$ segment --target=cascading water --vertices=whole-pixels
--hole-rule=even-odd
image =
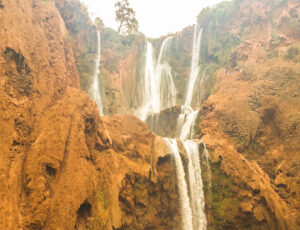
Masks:
[[[193,230],[193,221],[192,212],[190,204],[190,200],[188,194],[188,189],[187,184],[185,178],[185,174],[183,165],[178,148],[176,139],[173,139],[165,138],[166,143],[168,144],[173,154],[175,162],[177,178],[178,182],[178,186],[180,197],[181,212],[183,229],[186,230]]]
[[[164,63],[162,64],[158,64],[160,67],[161,84],[160,85],[160,93],[161,109],[169,108],[176,105],[176,88],[174,83],[170,65],[168,63]]]
[[[103,115],[103,111],[101,95],[99,87],[99,78],[100,70],[101,52],[101,36],[99,31],[97,31],[97,52],[95,62],[95,68],[93,77],[93,81],[90,90],[90,95],[95,101],[98,107],[99,113],[101,117]]]
[[[192,140],[195,121],[198,114],[198,110],[194,111],[191,106],[193,96],[194,86],[198,76],[200,67],[199,65],[202,29],[198,32],[198,26],[195,26],[192,59],[191,67],[185,103],[181,108],[181,113],[178,118],[177,123],[177,134],[178,140],[169,138],[164,138],[166,144],[174,157],[180,201],[183,230],[205,230],[207,223],[204,208],[204,196],[199,154],[198,144]],[[142,120],[146,119],[149,114],[158,113],[163,109],[176,105],[176,89],[174,84],[170,65],[165,61],[166,57],[166,53],[172,42],[172,38],[168,37],[163,41],[156,66],[154,69],[154,62],[153,48],[150,42],[147,42],[147,46],[144,85],[143,90],[143,102],[138,115]],[[184,168],[177,141],[182,143],[185,152],[188,158],[187,176],[189,184],[187,183]],[[158,125],[158,121],[154,120],[154,129]]]
[[[209,153],[206,147],[206,145],[201,139],[201,144],[202,144],[204,148],[203,152],[205,157],[207,170],[208,171],[208,175],[209,187],[208,185],[209,189],[209,192],[212,192],[210,191],[212,186],[211,181],[211,170],[209,162]]]
[[[143,96],[142,101],[142,107],[138,110],[137,115],[141,120],[145,121],[149,114],[158,113],[164,108],[167,108],[175,105],[176,101],[176,90],[172,75],[171,68],[169,64],[163,61],[164,57],[165,59],[167,49],[170,47],[172,41],[172,37],[167,37],[163,42],[160,51],[157,63],[155,69],[154,65],[155,61],[154,60],[153,48],[151,43],[147,41],[147,46],[145,67]]]
[[[160,109],[168,108],[175,105],[176,103],[176,90],[170,66],[164,59],[166,57],[168,49],[171,47],[172,41],[172,37],[170,36],[165,39],[162,44],[161,47],[157,63],[156,69],[156,73],[157,77],[155,78],[159,81],[160,89]]]
[[[202,31],[202,27],[199,32],[198,34],[198,25],[196,25],[194,31],[194,36],[193,47],[192,56],[191,67],[188,85],[187,91],[186,95],[185,106],[191,106],[192,101],[193,97],[194,88],[197,77],[199,73],[200,68],[199,63],[200,55],[201,43]]]
[[[165,141],[169,147],[174,157],[177,179],[178,183],[177,183],[179,192],[182,218],[183,230],[206,230],[207,223],[204,209],[205,205],[201,170],[198,144],[192,140],[187,140],[179,139],[183,145],[185,151],[188,158],[188,172],[187,176],[189,183],[189,190],[187,183],[185,179],[185,175],[184,168],[178,148],[176,139],[166,138],[165,137]]]
[[[140,117],[140,119],[144,121],[149,113],[158,113],[160,110],[160,105],[159,86],[159,82],[155,73],[154,67],[153,52],[153,48],[150,42],[147,42],[146,60],[145,67],[143,97],[143,103],[141,108],[139,109],[138,113],[138,117]]]
[[[198,97],[196,106],[199,107],[200,107],[201,104],[204,99],[205,93],[207,93],[207,89],[204,87],[206,86],[205,83],[207,82],[207,78],[208,78],[206,74],[207,70],[211,67],[210,66],[209,64],[203,71],[203,72],[200,79],[199,80],[199,88],[198,93],[199,91],[199,97]]]
[[[193,112],[193,109],[189,106],[181,106],[181,112],[178,117],[177,122],[177,133],[179,137],[181,136],[182,128],[185,123],[187,115]]]
[[[181,113],[178,118],[177,123],[177,128],[179,136],[189,160],[188,165],[189,197],[186,197],[186,193],[184,183],[186,183],[181,171],[183,167],[178,149],[177,142],[172,139],[167,139],[168,142],[172,144],[171,149],[173,153],[175,161],[179,190],[181,202],[183,229],[204,230],[206,229],[207,223],[204,209],[205,205],[203,187],[198,144],[192,140],[188,140],[193,138],[193,132],[196,118],[198,114],[198,110],[194,111],[191,107],[191,104],[193,97],[194,86],[198,76],[200,67],[199,64],[202,31],[201,28],[198,34],[198,26],[195,26],[193,48],[191,68],[185,103],[185,105],[181,107]],[[190,218],[189,218],[183,214],[186,210],[187,206],[183,206],[183,201],[186,203],[188,198],[192,212],[192,229],[190,225],[185,225]],[[183,185],[183,189],[179,187]],[[189,211],[187,211],[187,212],[189,216]]]
[[[188,173],[190,192],[190,197],[193,216],[193,221],[194,229],[201,230],[205,230],[207,224],[204,210],[205,206],[202,177],[201,176],[201,169],[200,162],[198,144],[191,140],[185,140],[183,144],[188,156],[189,161],[188,166]]]
[[[198,110],[194,111],[193,111],[186,115],[186,117],[185,121],[182,126],[180,134],[180,138],[183,139],[191,139],[193,137],[194,131],[194,127],[196,118],[198,114]]]

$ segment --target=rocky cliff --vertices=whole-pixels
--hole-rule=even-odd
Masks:
[[[198,105],[197,101],[202,103],[195,130],[198,134],[195,138],[202,138],[207,144],[210,155],[210,171],[203,154],[203,162],[206,199],[206,209],[208,216],[208,229],[299,229],[299,133],[299,116],[300,68],[299,3],[293,0],[285,1],[259,1],[237,0],[219,4],[215,7],[202,10],[198,17],[198,25],[203,29],[201,48],[201,67],[192,105],[195,109]],[[185,93],[192,49],[193,29],[189,27],[179,33],[170,35],[173,39],[171,50],[166,60],[170,64],[177,91],[177,104],[182,104]],[[159,135],[173,137],[177,133],[176,126],[177,118],[180,111],[179,107],[173,107],[148,117],[147,123],[151,129]],[[165,37],[152,41],[156,56]]]
[[[145,124],[131,115],[112,115],[118,113],[132,113],[138,105],[138,81],[143,75],[145,44],[143,35],[122,36],[109,29],[102,30],[101,82],[105,113],[113,117],[99,117],[96,105],[83,90],[88,92],[96,40],[95,29],[78,0],[12,0],[0,2],[0,125],[0,163],[0,229],[7,229],[177,229],[181,229],[179,198],[172,156],[160,135],[172,137],[176,135],[176,124],[180,106],[169,108],[148,118],[147,122],[156,134],[150,132]],[[297,0],[279,1],[261,1],[238,0],[220,4],[216,7],[203,10],[198,17],[198,24],[203,30],[201,52],[201,69],[197,80],[193,108],[201,107],[195,129],[197,139],[202,139],[206,143],[209,155],[204,154],[204,144],[200,144],[208,229],[299,229],[300,221],[300,160],[299,156],[300,116],[300,63],[300,6]],[[188,27],[179,33],[170,35],[174,38],[166,61],[170,64],[177,91],[177,104],[183,103],[189,71],[194,27]],[[152,40],[156,56],[165,37]],[[180,149],[185,165],[184,150]]]
[[[140,34],[124,36],[117,33],[117,32],[109,28],[105,28],[101,32],[102,43],[101,56],[102,57],[101,66],[102,95],[104,103],[104,113],[108,115],[133,113],[132,109],[134,106],[136,93],[135,92],[139,90],[137,86],[138,79],[143,76],[143,61],[145,39],[144,35]]]
[[[1,131],[0,147],[1,151],[0,177],[1,211],[0,229],[157,229],[163,227],[169,230],[173,226],[179,226],[180,219],[177,202],[178,198],[176,184],[173,178],[170,155],[164,146],[162,139],[152,134],[142,122],[132,116],[99,117],[96,104],[79,87],[79,80],[73,52],[74,46],[67,19],[70,6],[78,6],[78,1],[44,1],[39,0],[27,1],[14,0],[1,3],[0,14],[1,29],[0,34],[0,99],[1,113],[0,117]]]
[[[212,165],[212,182],[206,179],[207,209],[209,216],[211,229],[223,229],[229,227],[233,229],[299,229],[299,223],[299,151],[299,115],[300,93],[299,38],[299,2],[295,1],[244,1],[220,4],[217,8],[204,10],[199,16],[199,23],[204,27],[204,47],[202,55],[205,60],[225,67],[216,74],[216,83],[210,96],[201,107],[198,131],[201,138],[208,144]],[[220,46],[223,42],[228,48]]]

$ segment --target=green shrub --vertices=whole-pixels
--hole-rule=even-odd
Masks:
[[[295,46],[291,46],[287,51],[286,58],[295,62],[299,61],[299,57],[300,51],[299,47]]]
[[[278,34],[275,34],[277,33],[273,31],[272,34],[272,38],[275,44],[278,44],[280,42],[280,38],[279,38]]]
[[[202,10],[198,16],[198,23],[203,29],[202,47],[201,54],[202,58],[204,58],[206,62],[213,62],[219,65],[224,66],[229,66],[229,61],[230,55],[241,42],[241,38],[234,34],[224,32],[224,26],[230,22],[230,19],[236,9],[237,5],[237,1],[232,1],[228,2],[223,2],[219,4],[213,8],[206,8]],[[245,25],[239,30],[243,33]]]

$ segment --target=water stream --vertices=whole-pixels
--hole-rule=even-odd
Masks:
[[[168,108],[176,104],[176,90],[174,82],[170,65],[165,60],[167,50],[170,48],[172,41],[172,37],[167,37],[162,43],[156,65],[155,67],[155,57],[152,44],[149,42],[147,42],[145,68],[143,90],[142,101],[142,105],[136,114],[141,120],[145,121],[148,115],[161,112],[160,111],[165,108]]]
[[[189,139],[193,138],[194,134],[194,129],[195,121],[197,117],[199,111],[197,110],[195,110],[186,115],[185,120],[185,121],[182,126],[180,134],[180,138],[186,140],[184,139]]]
[[[101,93],[99,87],[99,78],[100,70],[101,52],[101,36],[99,31],[97,31],[97,52],[95,62],[95,68],[93,77],[93,81],[90,90],[90,95],[95,101],[97,105],[99,112],[100,116],[104,115],[103,114],[103,108],[102,104]]]
[[[192,101],[193,97],[195,83],[197,79],[199,72],[200,68],[199,64],[200,56],[201,43],[202,31],[202,27],[198,33],[198,25],[196,25],[194,29],[194,39],[193,44],[192,57],[190,73],[189,79],[186,96],[185,102],[185,106],[191,106]]]
[[[174,106],[176,103],[176,88],[174,83],[172,74],[171,69],[171,67],[166,60],[167,52],[171,47],[172,41],[172,37],[170,36],[165,39],[162,44],[161,47],[157,63],[156,70],[157,80],[159,81],[160,89],[160,110]]]
[[[205,230],[207,225],[206,220],[205,211],[204,213],[205,204],[203,188],[203,182],[202,182],[200,161],[198,144],[191,140],[187,140],[183,142],[183,144],[185,149],[189,160],[188,165],[188,171],[190,198],[191,205],[193,216],[193,221],[194,229]]]
[[[144,82],[144,86],[142,98],[142,105],[138,112],[137,116],[142,120],[145,121],[149,113],[157,113],[161,110],[160,109],[159,82],[155,73],[154,65],[153,52],[153,48],[151,43],[147,42],[146,58],[145,67]]]
[[[192,219],[193,219],[191,206],[190,203],[190,199],[188,193],[188,189],[187,184],[185,178],[185,173],[183,165],[178,148],[176,139],[165,138],[165,140],[169,146],[171,150],[174,157],[175,163],[178,186],[180,197],[181,213],[183,229],[186,230],[193,230],[193,223]]]
[[[205,203],[201,169],[198,143],[192,140],[194,133],[195,122],[199,111],[192,109],[191,105],[193,97],[194,88],[199,72],[200,67],[199,64],[201,43],[202,29],[198,32],[198,26],[195,26],[191,66],[185,103],[181,108],[181,112],[178,117],[177,122],[177,133],[180,141],[183,145],[186,154],[188,158],[187,176],[188,180],[188,190],[186,191],[186,183],[182,170],[184,168],[182,164],[181,156],[178,149],[177,142],[173,139],[166,139],[170,146],[174,157],[177,176],[180,199],[182,217],[183,229],[185,230],[189,229],[198,230],[206,230],[207,222],[205,214]],[[192,214],[190,219],[190,209]],[[189,196],[186,197],[187,191]]]
[[[207,223],[204,209],[205,205],[199,151],[199,143],[193,140],[195,122],[199,111],[192,109],[191,105],[193,97],[195,83],[199,74],[200,66],[199,64],[201,43],[202,30],[195,26],[194,33],[192,56],[189,79],[187,87],[185,102],[181,107],[181,112],[178,117],[177,122],[177,132],[176,137],[179,139],[163,138],[174,158],[180,202],[182,223],[183,230],[206,230]],[[147,42],[147,46],[143,92],[143,102],[138,115],[142,120],[146,120],[147,116],[156,113],[160,113],[161,109],[173,107],[176,103],[176,89],[173,80],[171,68],[167,61],[167,52],[173,39],[169,37],[162,42],[155,69],[155,62],[153,48],[150,42]],[[186,154],[188,162],[186,173],[182,158],[182,154]],[[182,143],[183,148],[179,150],[178,142]]]

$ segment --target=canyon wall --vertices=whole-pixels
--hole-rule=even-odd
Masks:
[[[208,146],[210,152],[212,177],[210,182],[205,175],[207,210],[211,229],[223,229],[227,227],[234,229],[299,229],[299,178],[299,165],[300,103],[299,29],[299,15],[300,7],[298,1],[244,1],[224,2],[216,8],[203,10],[199,16],[199,23],[203,28],[203,43],[202,56],[205,62],[217,64],[222,68],[217,72],[211,94],[201,107],[198,126],[198,138],[202,138]]]
[[[180,218],[178,208],[178,195],[169,153],[160,138],[151,133],[143,122],[132,116],[99,117],[96,104],[80,89],[80,83],[73,51],[81,53],[77,48],[85,35],[89,37],[90,31],[82,31],[77,37],[71,31],[73,7],[77,9],[80,5],[78,1],[11,0],[2,2],[0,10],[0,88],[0,99],[1,112],[0,116],[1,132],[0,147],[1,151],[0,178],[1,189],[0,228],[5,229],[145,229],[157,229],[164,226],[167,230],[180,225]]]
[[[157,135],[173,137],[176,133],[176,122],[181,107],[168,108],[155,117],[148,117],[148,124],[156,134],[150,132],[145,124],[131,115],[113,115],[131,113],[139,106],[138,83],[144,72],[145,37],[141,35],[122,36],[107,28],[102,31],[102,43],[101,82],[105,113],[112,117],[99,117],[97,107],[84,91],[88,92],[96,45],[96,30],[78,0],[12,0],[0,2],[0,123],[2,128],[0,134],[0,160],[1,229],[181,229],[178,191],[172,157],[162,138]],[[201,66],[192,106],[201,108],[195,127],[196,139],[203,139],[209,152],[208,160],[201,150],[208,229],[298,229],[300,224],[300,160],[299,156],[300,116],[300,63],[300,6],[297,0],[279,1],[261,1],[237,0],[220,4],[216,7],[203,10],[198,17],[198,25],[203,28],[201,52]],[[181,32],[172,35],[172,45],[166,60],[172,68],[172,73],[177,90],[177,104],[183,104],[189,73],[193,35],[193,27],[188,27]],[[156,56],[164,38],[151,40]],[[184,159],[184,151],[180,151]]]
[[[201,107],[195,127],[196,137],[204,139],[210,153],[211,177],[203,154],[203,162],[206,199],[206,209],[209,229],[299,229],[299,148],[299,102],[300,83],[299,79],[300,37],[299,4],[296,0],[282,1],[259,1],[237,0],[218,4],[216,7],[203,9],[198,16],[198,25],[203,29],[201,45],[200,71],[197,80],[192,103],[193,108]],[[190,67],[193,39],[193,27],[188,27],[181,32],[172,35],[172,45],[165,61],[170,64],[177,91],[177,104],[182,104],[185,96]],[[151,130],[162,136],[176,137],[176,122],[181,109],[177,106],[148,117],[147,123]],[[165,36],[161,38],[151,40],[157,57]]]
[[[139,90],[137,86],[138,79],[144,75],[143,71],[144,59],[143,59],[145,44],[145,37],[141,34],[129,35],[127,36],[118,34],[117,32],[109,28],[106,28],[101,31],[102,43],[101,58],[102,56],[101,69],[101,79],[102,95],[104,103],[104,113],[108,115],[133,113],[132,108],[134,107],[136,94],[135,92]]]

